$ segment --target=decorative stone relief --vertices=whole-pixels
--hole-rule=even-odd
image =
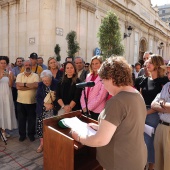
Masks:
[[[125,2],[129,4],[130,3],[134,6],[137,4],[132,0],[124,0]]]
[[[35,44],[35,37],[31,37],[33,38],[29,38],[29,44],[31,45]]]
[[[80,0],[76,0],[77,6],[80,8],[84,9],[93,13],[95,13],[96,9],[96,5],[93,3],[88,2],[90,1],[82,0],[84,1]]]
[[[60,28],[56,27],[56,35],[63,36],[63,28]]]
[[[55,8],[54,2],[56,1],[50,0],[41,0],[40,3],[40,8],[43,9],[51,9]]]
[[[8,2],[10,4],[14,4],[18,1],[16,0],[0,0],[0,6],[3,5],[8,5]]]

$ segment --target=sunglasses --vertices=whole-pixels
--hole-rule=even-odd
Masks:
[[[88,67],[90,66],[86,66],[84,67]]]

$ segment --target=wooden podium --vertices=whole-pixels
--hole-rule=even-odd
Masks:
[[[61,119],[66,118],[70,118],[75,116],[77,117],[84,122],[88,123],[92,122],[97,123],[96,121],[87,117],[83,115],[82,115],[80,111],[74,111],[76,112],[71,112],[67,114],[65,114],[61,116],[57,116],[52,118],[46,119],[43,121],[44,125],[43,128],[44,150],[43,155],[44,153],[44,170],[102,170],[103,168],[101,167],[96,159],[96,148],[85,146],[75,141],[70,135],[70,130],[72,130],[68,128],[66,129],[60,128],[58,125],[58,121]]]

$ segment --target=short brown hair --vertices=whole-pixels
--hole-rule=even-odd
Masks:
[[[154,54],[150,55],[149,59],[150,58],[153,65],[154,65],[154,69],[157,70],[158,77],[164,77],[165,75],[165,70],[159,66],[165,65],[164,64],[164,61],[162,57],[160,55],[156,54]]]
[[[103,79],[111,79],[113,80],[113,84],[119,86],[126,86],[131,85],[133,84],[132,77],[132,71],[131,67],[124,58],[120,56],[115,56],[117,57],[111,57],[105,60],[100,68],[98,73],[102,80]]]

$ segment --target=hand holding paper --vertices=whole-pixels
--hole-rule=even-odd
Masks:
[[[155,129],[152,127],[146,124],[145,123],[145,128],[144,132],[150,136],[151,138],[153,133],[154,134]]]
[[[87,123],[83,122],[76,117],[71,117],[73,118],[66,118],[62,119],[62,123],[67,127],[71,128],[71,129],[79,134],[79,135],[84,136],[88,136],[95,135],[96,133],[96,131],[90,127]]]

